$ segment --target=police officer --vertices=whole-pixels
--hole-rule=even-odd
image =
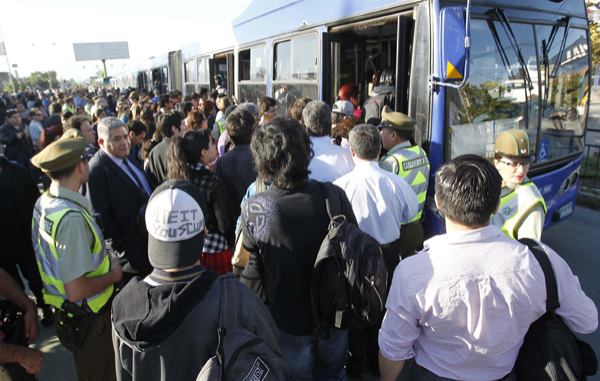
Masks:
[[[385,106],[382,111],[382,119],[379,127],[383,146],[388,152],[379,162],[380,168],[401,176],[406,180],[418,197],[418,212],[414,219],[401,227],[401,233],[398,243],[399,253],[403,259],[416,253],[417,248],[422,245],[424,237],[421,223],[429,178],[430,166],[425,152],[417,145],[412,145],[409,141],[413,134],[416,121],[402,113],[392,111],[389,107]]]
[[[534,161],[534,157],[531,153],[527,133],[521,130],[511,130],[500,133],[496,139],[494,151],[494,164],[503,178],[500,207],[498,211],[491,219],[491,224],[497,226],[509,237],[514,239],[529,238],[540,240],[547,211],[545,201],[537,187],[527,176],[530,164]]]
[[[115,380],[115,362],[111,336],[110,307],[114,291],[113,284],[121,280],[122,270],[118,264],[110,263],[101,229],[88,211],[88,201],[77,192],[88,180],[89,170],[85,139],[75,134],[60,139],[32,158],[32,163],[46,173],[52,180],[50,188],[37,200],[33,214],[32,239],[38,265],[44,284],[44,301],[57,309],[55,321],[58,336],[62,344],[74,354],[77,375],[80,380]]]

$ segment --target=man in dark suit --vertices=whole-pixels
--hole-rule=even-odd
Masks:
[[[147,253],[147,244],[148,240],[146,230],[143,224],[143,211],[152,192],[152,188],[141,166],[136,162],[127,160],[130,149],[130,143],[127,129],[122,121],[113,117],[108,117],[100,121],[98,127],[99,142],[101,149],[90,162],[90,172],[88,185],[87,197],[90,201],[92,212],[102,214],[104,235],[110,252],[118,257],[118,262],[124,270],[123,279],[124,285],[136,275],[145,276],[152,270]]]

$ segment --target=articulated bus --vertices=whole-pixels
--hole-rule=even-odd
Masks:
[[[325,2],[314,0],[254,0],[242,14],[232,22],[232,39],[219,39],[222,45],[205,49],[198,43],[182,48],[180,56],[182,76],[179,85],[187,95],[203,87],[214,88],[217,75],[223,78],[230,96],[235,95],[240,102],[256,102],[262,95],[278,99],[280,113],[285,113],[289,104],[300,97],[319,99],[333,105],[340,87],[348,83],[357,83],[363,100],[369,97],[370,85],[374,72],[390,67],[396,71],[396,111],[404,112],[418,121],[413,140],[428,152],[431,168],[424,224],[427,237],[444,232],[443,218],[434,203],[434,173],[440,165],[461,154],[472,153],[492,160],[495,138],[501,131],[518,128],[527,132],[536,157],[529,174],[544,196],[548,209],[545,226],[550,227],[572,214],[576,198],[579,168],[582,160],[587,120],[590,58],[587,11],[583,0],[453,0],[332,0]]]

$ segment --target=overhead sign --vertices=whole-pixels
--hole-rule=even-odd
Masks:
[[[128,42],[124,41],[125,42],[113,42],[91,43],[73,43],[76,61],[97,60],[122,59],[130,59],[128,47]]]

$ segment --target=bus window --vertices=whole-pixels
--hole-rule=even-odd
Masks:
[[[318,99],[318,69],[319,43],[317,35],[312,34],[276,43],[274,47],[273,78],[272,93],[272,97],[278,101],[278,110],[279,114],[286,114],[288,106],[299,98],[308,97],[312,99]]]
[[[525,67],[520,64],[503,26],[499,21],[475,19],[471,24],[471,55],[470,73],[468,81],[461,89],[447,88],[446,93],[447,104],[446,108],[448,121],[446,160],[468,153],[475,154],[492,159],[495,140],[500,132],[512,129],[520,129],[526,131],[532,148],[536,147],[538,132],[538,118],[537,114],[539,95],[538,74],[533,25],[510,23],[521,51]]]
[[[262,45],[239,51],[239,78],[240,82],[238,85],[238,100],[241,102],[251,102],[257,104],[258,100],[266,95],[267,67],[267,49],[265,45]]]
[[[196,61],[189,61],[184,63],[184,72],[185,90],[185,94],[189,95],[196,91]]]
[[[545,56],[541,46],[547,46],[554,33],[555,39],[547,49],[547,58],[550,65],[541,65],[541,117],[540,151],[538,157],[541,161],[554,159],[583,150],[587,111],[589,71],[588,58],[587,31],[580,29],[570,28],[560,64],[557,68],[557,65],[561,43],[564,37],[564,27],[556,27],[544,25],[536,27],[540,57]]]
[[[162,93],[164,94],[169,92],[170,91],[169,82],[168,70],[166,66],[161,69],[162,73]]]
[[[205,58],[199,58],[197,61],[197,78],[198,88],[203,87],[208,88],[209,86],[209,80],[207,74],[207,68],[208,60]]]

